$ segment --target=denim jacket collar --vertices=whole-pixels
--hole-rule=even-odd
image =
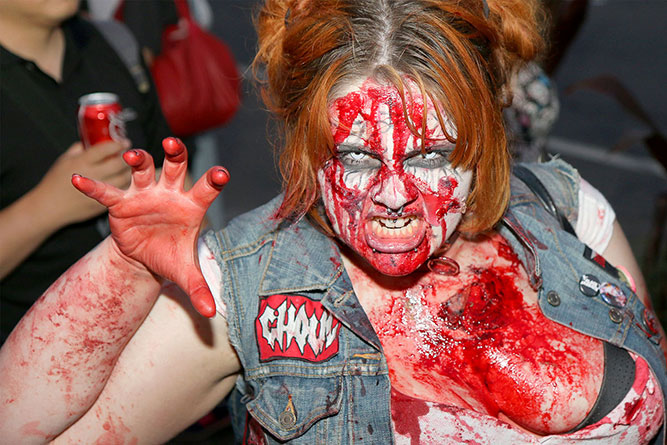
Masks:
[[[342,264],[341,255],[336,243],[316,228],[307,219],[303,219],[285,230],[273,231],[276,235],[272,243],[269,260],[262,277],[259,289],[259,296],[266,296],[283,293],[314,292],[322,292],[321,302],[336,318],[377,350],[381,350],[381,344],[353,289],[351,281]]]
[[[285,230],[274,230],[273,246],[270,251],[270,257],[262,277],[259,290],[260,296],[264,296],[288,292],[327,291],[341,275],[343,269],[338,248],[332,240],[314,227],[307,220],[303,219]]]
[[[263,243],[272,242],[266,267],[263,272],[259,288],[259,296],[267,296],[284,293],[315,292],[323,292],[322,304],[342,322],[377,349],[381,351],[381,346],[372,326],[353,291],[352,284],[343,266],[340,252],[335,242],[319,230],[306,218],[302,219],[288,227],[280,227],[287,222],[275,223],[270,231],[270,236],[264,239]],[[542,274],[538,249],[546,248],[533,233],[525,229],[521,221],[526,216],[515,212],[510,208],[506,212],[498,229],[501,234],[512,246],[528,274],[531,286],[537,291],[542,285]]]
[[[286,230],[280,230],[276,227],[270,259],[264,272],[260,288],[260,295],[264,296],[282,292],[291,292],[321,290],[327,289],[341,276],[343,269],[340,252],[335,243],[306,220],[303,219]],[[542,281],[537,249],[542,245],[533,234],[524,230],[518,218],[510,208],[502,218],[502,227],[498,228],[506,238],[519,243],[522,249],[515,249],[529,276],[533,287],[539,288]]]
[[[509,208],[505,213],[498,228],[499,233],[510,243],[514,251],[517,255],[528,275],[531,286],[534,290],[538,290],[542,285],[543,281],[540,262],[537,250],[545,248],[543,244],[529,231],[523,227],[518,216]]]

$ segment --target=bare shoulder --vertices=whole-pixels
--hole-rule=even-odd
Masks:
[[[148,316],[121,355],[112,375],[99,398],[89,411],[57,439],[54,443],[67,443],[74,439],[90,443],[97,441],[153,443],[164,443],[209,411],[230,391],[241,368],[237,357],[228,340],[226,319],[218,315],[210,319],[202,317],[192,307],[187,296],[174,284],[165,288]]]

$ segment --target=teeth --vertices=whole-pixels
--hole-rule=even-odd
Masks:
[[[406,217],[404,218],[393,219],[383,218],[378,218],[379,222],[386,227],[396,229],[404,227],[411,223],[415,218],[413,217]]]
[[[388,218],[376,218],[372,220],[372,228],[375,233],[381,236],[389,236],[404,237],[412,235],[415,229],[415,224],[411,223],[416,219],[413,217],[407,217],[403,218],[392,219]]]

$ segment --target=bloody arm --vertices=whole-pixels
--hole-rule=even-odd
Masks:
[[[152,159],[145,151],[132,150],[125,153],[124,159],[132,168],[132,184],[127,191],[77,175],[71,180],[79,190],[108,207],[112,235],[73,266],[51,286],[26,315],[12,333],[0,352],[0,435],[8,443],[38,443],[55,437],[87,412],[102,391],[122,351],[150,311],[158,296],[161,276],[179,285],[190,297],[199,312],[211,317],[215,312],[213,301],[197,264],[195,248],[201,221],[208,207],[228,180],[228,173],[220,167],[211,168],[187,193],[182,189],[186,170],[187,153],[181,141],[170,138],[163,142],[166,156],[160,180],[156,184]]]

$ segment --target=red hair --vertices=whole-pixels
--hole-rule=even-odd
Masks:
[[[539,28],[541,9],[535,0],[489,0],[487,12],[482,0],[444,1],[419,0],[266,0],[256,20],[260,47],[254,62],[255,73],[266,70],[261,86],[262,99],[281,125],[283,138],[279,164],[283,180],[284,198],[278,217],[297,218],[312,210],[318,199],[317,170],[335,154],[327,107],[340,86],[363,77],[371,77],[394,84],[404,98],[405,78],[413,80],[421,91],[441,107],[441,124],[444,130],[445,115],[454,122],[457,134],[448,137],[457,144],[451,158],[453,165],[473,170],[475,179],[468,201],[468,211],[460,229],[472,233],[488,230],[501,218],[509,198],[510,161],[501,110],[512,99],[508,88],[510,77],[520,63],[535,58],[543,45]],[[416,135],[423,134],[423,129],[412,128]]]

